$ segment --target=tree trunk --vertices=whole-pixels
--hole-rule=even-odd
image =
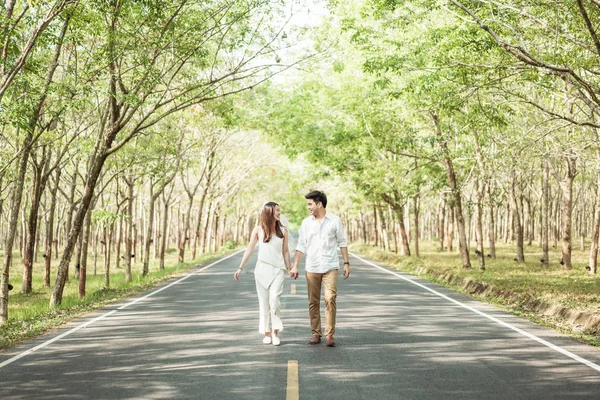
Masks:
[[[411,235],[414,237],[415,251],[415,256],[418,257],[420,256],[419,251],[419,209],[420,205],[419,204],[419,199],[420,197],[418,193],[413,197],[413,205],[414,227],[414,235]]]
[[[127,179],[124,179],[127,187],[127,213],[128,217],[126,225],[125,242],[125,253],[124,257],[125,267],[126,282],[132,282],[132,269],[131,271],[132,263],[133,235],[133,225],[134,217],[133,213],[134,203],[134,182],[133,175]]]
[[[206,221],[205,230],[203,236],[204,240],[203,245],[203,253],[210,251],[212,242],[212,229],[213,225],[212,224],[214,220],[215,211],[212,206],[216,205],[211,201],[209,207],[209,212],[208,217]]]
[[[519,215],[521,227],[521,234],[522,246],[524,250],[524,248],[526,235],[525,236],[526,224],[525,214],[524,199],[524,194],[523,183],[521,180],[519,188],[518,205]]]
[[[77,172],[75,171],[72,176],[71,184],[69,193],[68,198],[68,202],[69,206],[67,212],[67,219],[65,225],[65,231],[68,232],[70,231],[72,224],[73,216],[75,212],[77,205],[75,201],[75,193],[77,186]]]
[[[28,228],[28,235],[24,253],[23,266],[23,276],[21,290],[22,293],[31,293],[32,289],[32,275],[35,245],[37,235],[39,207],[43,191],[48,178],[48,170],[51,152],[47,152],[47,146],[42,146],[42,159],[39,165],[33,158],[34,170],[32,188],[31,207],[29,215]],[[46,76],[43,90],[37,102],[30,119],[29,118],[28,134],[34,135],[36,131],[45,101],[57,67],[65,35],[71,18],[67,17],[63,23],[62,29],[55,46],[52,59],[49,66]],[[24,149],[24,151],[30,151],[30,149]]]
[[[194,238],[194,242],[192,252],[192,259],[196,259],[197,248],[200,242],[201,236],[201,228],[202,218],[204,210],[204,206],[208,191],[206,187],[203,190],[200,201],[199,206],[197,218]]]
[[[600,173],[598,173],[597,178],[597,182],[596,205],[594,213],[593,232],[591,240],[591,245],[589,257],[589,262],[588,269],[586,268],[590,274],[596,274],[597,268],[597,259],[600,236]]]
[[[213,220],[213,227],[212,231],[213,231],[211,236],[213,239],[212,244],[213,244],[212,248],[212,252],[215,253],[218,251],[218,244],[219,226],[221,214],[220,211],[220,206],[217,202],[215,209]]]
[[[161,241],[160,245],[159,268],[160,270],[164,270],[165,266],[165,258],[168,232],[167,231],[168,227],[169,203],[171,196],[170,193],[167,199],[163,194],[163,214],[162,218]]]
[[[362,242],[366,244],[368,243],[368,239],[367,232],[366,223],[364,218],[364,214],[361,210],[359,213],[359,219],[360,217],[359,224],[360,224],[359,228],[361,232]]]
[[[393,228],[394,248],[394,253],[397,254],[399,253],[399,243],[398,239],[399,233],[399,226],[397,220],[396,222],[396,218],[393,218]]]
[[[59,261],[59,242],[62,238],[61,233],[61,223],[63,219],[64,215],[65,207],[61,207],[61,211],[55,225],[55,238],[53,242],[55,259]]]
[[[160,221],[162,221],[161,215],[161,211],[160,207],[155,207],[155,213],[156,227],[153,231],[152,235],[153,235],[152,241],[153,255],[153,259],[157,260],[159,257],[159,251],[160,247],[159,245],[160,235],[160,231],[159,227],[160,225]]]
[[[532,206],[531,202],[532,202],[530,198],[526,198],[525,200],[527,204],[528,216],[528,232],[527,239],[528,237],[527,246],[531,246],[534,238],[535,226],[535,216],[534,218],[535,210],[535,206]]]
[[[4,249],[4,254],[2,275],[0,281],[0,324],[5,325],[8,321],[8,291],[9,271],[12,264],[12,255],[15,237],[19,220],[19,216],[25,178],[28,158],[30,153],[30,149],[33,141],[33,131],[28,131],[24,140],[23,144],[17,179],[13,187],[11,198],[9,224]]]
[[[142,273],[143,276],[147,276],[149,272],[149,264],[150,252],[152,233],[154,222],[154,214],[155,202],[158,197],[153,191],[154,184],[150,182],[150,195],[148,203],[148,220],[147,229],[144,246],[144,257]]]
[[[473,216],[473,210],[469,207],[465,208],[466,214],[466,220],[465,224],[466,230],[466,238],[467,248],[470,252],[471,245],[471,241],[473,237],[474,231],[472,228],[473,222],[472,224]],[[466,198],[467,204],[471,204],[472,202],[470,196]]]
[[[384,217],[382,209],[378,207],[379,218],[381,227],[381,233],[384,251],[390,251],[390,247],[388,231],[385,217]]]
[[[115,244],[115,269],[121,269],[121,258],[122,260],[123,256],[121,253],[123,241],[123,222],[122,218],[119,218],[118,225],[116,226],[117,232],[117,236]]]
[[[468,250],[465,226],[465,222],[463,214],[461,193],[458,184],[452,161],[450,157],[447,142],[442,135],[441,127],[438,114],[434,112],[431,113],[434,123],[437,136],[440,142],[444,159],[443,161],[447,171],[448,183],[452,191],[452,199],[454,203],[456,218],[459,234],[459,248],[463,268],[467,269],[471,268],[470,258]]]
[[[89,240],[91,229],[92,213],[91,209],[86,213],[85,217],[82,235],[82,246],[80,266],[78,298],[82,299],[86,294],[87,266],[87,261],[89,245]],[[96,198],[92,202],[92,209],[95,202]]]
[[[572,205],[573,201],[572,197],[573,193],[573,184],[576,173],[576,158],[566,158],[567,170],[567,174],[564,180],[560,181],[560,185],[563,193],[563,200],[561,210],[562,211],[563,233],[561,250],[562,258],[562,263],[563,269],[569,270],[572,269]]]
[[[100,227],[96,226],[96,227],[93,238],[93,248],[94,266],[93,273],[95,277],[97,274],[97,266],[98,250],[98,246],[100,231]]]
[[[402,244],[402,255],[410,256],[411,255],[408,236],[404,222],[405,212],[405,204],[399,193],[395,192],[390,195],[386,193],[381,194],[382,199],[390,206],[395,213],[398,220],[398,222]]]
[[[175,172],[164,181],[163,181],[156,192],[154,192],[154,184],[151,183],[149,188],[150,192],[148,221],[146,238],[145,243],[145,248],[143,272],[144,277],[149,273],[149,263],[150,249],[154,220],[155,204],[157,199],[164,191],[166,187],[175,177]],[[168,211],[168,203],[165,201],[165,217],[163,221],[163,236],[166,236],[166,218]],[[162,269],[164,269],[164,244],[161,246],[162,250]]]
[[[191,211],[193,204],[193,196],[188,195],[189,201],[186,214],[184,216],[184,223],[182,235],[180,236],[179,247],[179,253],[178,262],[181,263],[184,261],[185,248],[186,244],[189,240],[190,230],[190,223]]]
[[[523,230],[521,216],[521,211],[518,204],[516,189],[516,174],[514,170],[512,172],[512,177],[510,187],[510,199],[513,228],[516,237],[517,253],[516,261],[520,263],[524,262],[524,249]]]
[[[106,223],[109,225],[104,228],[105,235],[104,240],[105,240],[104,249],[104,253],[105,257],[104,260],[105,288],[109,289],[110,285],[110,272],[111,254],[111,250],[114,228],[114,223],[112,220]]]
[[[553,247],[556,248],[558,247],[558,241],[560,240],[561,230],[560,225],[561,227],[561,211],[560,207],[562,199],[562,191],[559,191],[559,194],[557,198],[554,203],[554,215],[553,213],[554,221],[554,242]]]
[[[22,205],[21,216],[21,226],[19,239],[20,241],[19,245],[20,257],[23,258],[25,250],[25,245],[27,237],[27,224],[26,220],[27,210],[27,206],[29,202],[29,197],[26,193],[26,198]]]
[[[452,201],[451,200],[448,204],[448,215],[447,222],[448,220],[447,227],[448,231],[446,236],[447,238],[447,249],[445,249],[449,252],[452,252],[453,248],[454,234],[454,206]]]
[[[375,247],[379,247],[379,241],[378,224],[378,220],[377,209],[376,205],[373,205],[374,226],[374,245]]]
[[[50,308],[61,304],[68,271],[68,268],[79,233],[80,234],[85,216],[88,211],[100,173],[109,154],[109,150],[118,133],[122,128],[119,123],[120,112],[116,97],[117,89],[117,74],[115,40],[115,32],[117,25],[119,6],[115,6],[114,14],[112,15],[111,26],[108,35],[107,51],[110,59],[109,66],[110,77],[108,91],[108,108],[110,113],[109,122],[104,135],[98,139],[96,150],[91,157],[83,193],[80,204],[71,227],[59,266],[57,277],[50,300]]]
[[[549,215],[549,165],[547,160],[545,160],[543,165],[542,190],[542,207],[541,211],[542,217],[542,224],[541,228],[542,232],[542,263],[547,265],[549,262]]]
[[[438,232],[439,240],[440,243],[439,250],[442,251],[444,250],[444,240],[446,225],[445,218],[446,220],[446,195],[444,194],[442,198],[440,207],[439,216],[438,220],[439,220]]]
[[[121,268],[121,257],[122,259],[121,251],[123,239],[123,219],[120,215],[123,203],[126,199],[121,200],[120,195],[122,194],[120,190],[118,178],[117,177],[116,183],[116,187],[115,198],[117,205],[117,215],[119,215],[117,229],[118,229],[117,236],[115,244],[115,269],[117,270]]]
[[[77,243],[77,248],[76,246],[77,252],[75,258],[75,265],[74,278],[77,280],[81,279],[80,278],[80,267],[82,254],[83,248],[82,250],[83,244],[83,238],[81,234],[80,233]]]
[[[45,263],[44,282],[43,287],[50,287],[51,262],[52,256],[52,247],[54,239],[54,227],[55,211],[57,203],[57,197],[58,187],[60,183],[61,168],[57,168],[55,174],[55,183],[51,190],[51,201],[48,218],[46,232],[46,238],[44,262]]]
[[[578,232],[579,230],[580,246],[580,251],[585,251],[585,228],[584,217],[586,214],[585,189],[585,165],[586,164],[582,163],[581,170],[581,178],[580,201],[580,210],[579,227]]]
[[[479,179],[475,179],[475,191],[477,196],[476,213],[476,241],[478,264],[480,270],[485,270],[484,246],[483,245],[483,200],[485,193],[485,187],[480,187]]]
[[[379,239],[379,246],[377,246],[381,249],[385,249],[385,239],[383,235],[383,231],[382,226],[383,223],[381,214],[378,206],[376,210],[377,216],[377,223],[376,227],[377,235]]]
[[[0,250],[2,250],[2,246],[4,242],[5,238],[4,237],[4,227],[2,223],[0,223]],[[4,214],[4,199],[0,197],[0,216]],[[3,178],[1,174],[0,177],[0,192],[3,192],[3,188],[2,181]]]
[[[403,255],[407,256],[411,255],[408,236],[406,228],[404,222],[405,211],[404,204],[401,204],[397,210],[398,221],[400,232],[402,248]]]
[[[146,233],[144,253],[143,275],[146,276],[149,272],[149,268],[150,248],[152,240],[154,228],[154,224],[155,204],[160,195],[164,193],[165,188],[173,181],[178,169],[179,161],[178,161],[171,175],[165,178],[155,192],[154,186],[156,183],[150,183],[149,191],[150,195],[148,207],[149,208],[148,215],[147,231]],[[164,227],[163,236],[166,236],[166,215],[168,211],[168,205],[165,203],[165,216],[163,228]],[[162,265],[161,269],[164,269],[164,245],[162,246]]]
[[[489,254],[488,252],[490,258],[495,259],[496,257],[496,246],[495,248],[496,240],[496,226],[495,213],[496,211],[494,206],[491,185],[488,185],[487,189],[489,204],[489,217],[490,219],[488,236],[489,240]]]

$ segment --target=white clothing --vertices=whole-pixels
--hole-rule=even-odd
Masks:
[[[258,235],[259,241],[258,260],[254,272],[257,292],[259,300],[259,333],[271,332],[273,330],[283,331],[283,325],[279,317],[280,309],[280,297],[283,291],[283,287],[286,268],[283,256],[283,240],[274,233],[268,243],[263,241],[264,235],[263,230],[261,228]]]
[[[255,280],[259,303],[259,332],[263,334],[274,330],[283,331],[283,325],[279,316],[280,312],[280,297],[283,292],[283,286],[285,277],[285,273],[283,269],[275,268],[265,263],[259,261],[256,266],[255,271]],[[269,276],[273,277],[265,287],[261,281],[261,277]],[[263,272],[256,273],[260,270]]]
[[[305,271],[312,273],[326,273],[331,270],[335,269],[339,269],[338,247],[347,247],[347,242],[343,226],[340,218],[330,213],[326,213],[324,218],[320,221],[313,216],[308,217],[304,219],[300,227],[298,243],[296,249],[306,255]]]
[[[258,260],[271,265],[274,267],[286,270],[286,268],[283,256],[283,238],[279,238],[274,232],[268,242],[264,243],[264,233],[261,227],[258,234],[258,245],[259,249],[258,256]]]

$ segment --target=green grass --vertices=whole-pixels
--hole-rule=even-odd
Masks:
[[[422,267],[435,272],[423,277],[458,291],[464,292],[461,286],[447,284],[444,280],[439,278],[439,274],[451,274],[491,285],[495,288],[507,292],[504,296],[477,297],[486,301],[581,340],[598,346],[600,342],[599,332],[575,332],[572,327],[554,318],[536,314],[520,306],[524,300],[534,298],[547,303],[551,303],[579,311],[598,314],[600,310],[600,276],[589,274],[584,268],[588,264],[589,248],[584,251],[577,250],[573,251],[573,268],[567,271],[560,266],[560,249],[550,249],[550,265],[544,265],[540,262],[542,250],[536,246],[527,246],[525,254],[525,263],[515,263],[515,246],[501,245],[497,248],[497,259],[485,258],[485,271],[478,270],[476,254],[471,254],[472,269],[466,270],[462,268],[460,257],[455,251],[450,253],[438,250],[435,243],[420,243],[420,257],[407,257],[366,245],[352,245],[351,250],[365,255],[374,260],[380,261],[400,270],[414,274]]]
[[[132,282],[126,282],[124,268],[111,268],[110,287],[105,289],[104,271],[101,257],[98,260],[97,275],[93,275],[93,259],[90,257],[86,282],[86,297],[78,299],[78,283],[71,270],[69,280],[65,286],[61,305],[53,309],[48,306],[56,271],[58,260],[53,260],[53,266],[51,284],[50,288],[43,288],[43,266],[39,263],[34,264],[32,284],[33,289],[32,293],[24,294],[20,292],[22,271],[20,262],[13,262],[10,281],[15,287],[9,294],[9,321],[0,327],[0,349],[5,348],[25,339],[35,337],[51,329],[92,311],[149,289],[158,283],[185,272],[202,264],[231,252],[231,249],[224,249],[218,253],[202,255],[194,260],[181,263],[177,262],[177,252],[171,252],[165,257],[165,270],[158,270],[158,262],[150,264],[150,273],[146,276],[142,276],[142,263],[135,263],[132,267]],[[16,256],[14,260],[21,261]]]

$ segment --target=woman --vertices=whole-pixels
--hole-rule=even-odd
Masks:
[[[290,270],[290,255],[288,245],[288,230],[280,223],[281,213],[279,205],[274,202],[267,202],[262,207],[260,217],[260,225],[255,227],[252,232],[250,242],[245,252],[238,269],[234,275],[234,279],[239,280],[243,268],[253,252],[255,245],[259,244],[258,260],[255,269],[255,280],[259,303],[259,332],[264,334],[263,343],[278,346],[280,342],[279,334],[283,329],[282,321],[279,317],[280,309],[280,297],[283,291],[283,285],[286,272]]]

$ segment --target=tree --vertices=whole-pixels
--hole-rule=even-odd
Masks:
[[[260,62],[260,58],[269,54],[278,37],[269,36],[267,31],[255,31],[252,44],[244,41],[259,13],[265,14],[274,11],[277,6],[266,2],[239,2],[224,10],[211,3],[182,1],[166,4],[152,3],[147,17],[144,5],[119,1],[112,1],[86,7],[84,13],[97,24],[90,31],[92,35],[102,32],[105,47],[96,48],[97,65],[107,65],[107,98],[98,105],[102,110],[98,134],[87,172],[85,189],[79,205],[59,267],[58,276],[50,303],[54,306],[60,303],[68,265],[86,213],[89,208],[96,183],[107,158],[127,144],[133,138],[167,116],[195,104],[244,89],[266,79],[271,75],[266,64]],[[235,53],[228,50],[244,46],[248,51],[235,61]],[[107,15],[107,25],[102,29],[100,15]],[[204,72],[204,77],[199,80],[191,79],[198,72]],[[236,83],[244,80],[249,83],[242,85]],[[142,26],[141,30],[129,28]]]

